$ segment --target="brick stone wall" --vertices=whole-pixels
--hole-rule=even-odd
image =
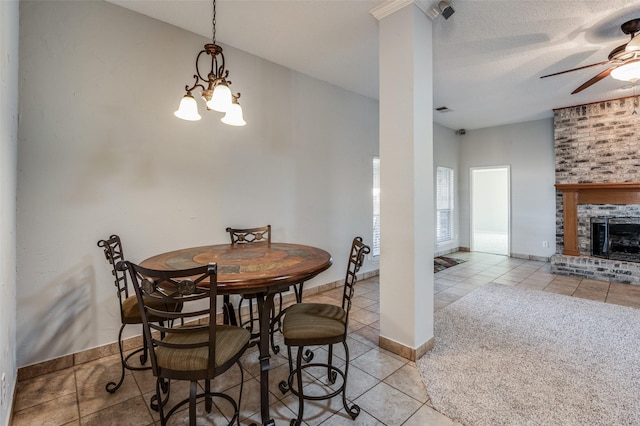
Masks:
[[[556,183],[640,182],[640,96],[619,99],[554,110],[554,124]],[[581,205],[578,209],[578,244],[582,259],[578,262],[569,262],[559,256],[564,251],[563,236],[564,231],[562,193],[556,191],[556,251],[557,265],[551,265],[556,272],[637,284],[637,280],[628,278],[630,270],[635,274],[638,268],[631,266],[625,271],[626,279],[615,279],[615,275],[608,272],[606,266],[608,261],[599,259],[595,268],[588,267],[590,250],[589,216],[640,216],[640,205],[613,206],[609,205]],[[562,264],[572,264],[566,271],[561,270]],[[579,274],[581,268],[590,273]],[[616,262],[615,268],[620,269],[620,262]],[[594,275],[593,270],[600,272]]]
[[[640,182],[640,114],[639,97],[632,97],[555,110],[554,115],[554,123],[556,178],[556,183],[624,182]],[[638,113],[634,114],[637,108]]]

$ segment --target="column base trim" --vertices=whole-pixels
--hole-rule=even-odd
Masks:
[[[435,346],[435,338],[433,337],[417,348],[412,348],[399,343],[384,337],[385,336],[379,336],[379,346],[384,349],[415,362],[417,360],[429,351]]]

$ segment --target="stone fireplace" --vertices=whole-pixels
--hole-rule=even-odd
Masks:
[[[628,225],[640,222],[640,117],[634,112],[638,106],[638,96],[555,110],[554,123],[556,166],[556,254],[551,258],[552,272],[609,281],[640,285],[640,254],[631,252],[640,252],[638,238],[632,234],[639,229]],[[595,244],[596,252],[591,251]],[[624,249],[620,244],[629,246]],[[612,241],[612,229],[615,235]],[[612,247],[615,255],[611,256]]]

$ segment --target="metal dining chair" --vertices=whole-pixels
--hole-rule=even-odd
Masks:
[[[255,295],[241,295],[238,306],[236,310],[230,302],[229,295],[224,295],[224,314],[230,324],[237,324],[246,328],[251,332],[253,337],[258,337],[259,331],[254,330],[254,324],[259,323],[259,317],[254,310]],[[271,244],[271,224],[266,226],[250,228],[237,228],[227,227],[226,230],[229,234],[232,245],[252,244],[263,243]],[[274,306],[270,316],[270,339],[271,347],[274,353],[279,353],[279,347],[275,343],[274,333],[281,331],[281,318],[283,311],[283,292],[278,292],[277,295],[278,304],[276,308],[274,297]],[[297,303],[300,303],[302,299],[302,290],[304,282],[300,282],[293,285],[293,288]],[[242,319],[243,303],[246,302],[249,317],[246,321]],[[233,317],[237,310],[237,320]]]
[[[156,388],[150,404],[159,412],[161,424],[166,425],[171,416],[178,412],[183,406],[188,405],[189,425],[195,426],[197,421],[196,404],[198,399],[204,398],[206,412],[210,413],[213,407],[213,401],[226,401],[234,410],[228,425],[239,424],[239,420],[243,383],[243,370],[240,359],[249,345],[250,332],[242,327],[216,324],[217,300],[217,267],[215,263],[188,269],[164,271],[145,268],[130,262],[121,262],[120,269],[128,271],[136,293],[138,305],[141,313],[145,338],[148,342],[153,374],[156,378]],[[235,365],[240,369],[240,386],[237,402],[228,394],[213,391],[210,382]],[[184,380],[190,382],[189,396],[175,404],[165,413],[165,407],[169,399],[169,388],[163,401],[165,383],[171,384],[172,380]],[[180,311],[157,309],[158,305],[183,307]],[[204,381],[204,392],[199,392],[199,381]],[[153,318],[161,318],[157,323]]]
[[[225,318],[228,316],[230,324],[237,324],[248,329],[255,337],[259,333],[254,331],[254,324],[258,323],[259,319],[254,309],[255,295],[241,295],[236,310],[231,303],[229,295],[225,295],[223,299],[225,308]],[[246,228],[235,228],[227,227],[226,230],[229,234],[232,245],[254,244],[261,243],[271,243],[271,225],[267,225],[262,227]],[[242,314],[244,301],[248,305],[249,319],[243,321]],[[282,304],[282,300],[280,296],[280,311]]]
[[[147,370],[151,368],[150,366],[132,366],[129,361],[133,356],[139,354],[140,365],[146,364],[148,354],[146,341],[143,340],[143,346],[124,357],[122,336],[126,325],[133,324],[142,324],[142,319],[138,307],[137,300],[135,294],[130,296],[127,276],[125,272],[118,270],[116,267],[118,263],[125,260],[121,239],[118,235],[111,235],[108,239],[98,241],[97,245],[103,249],[106,258],[112,268],[112,272],[114,279],[120,312],[121,324],[118,337],[119,352],[121,361],[121,375],[118,382],[111,381],[106,384],[106,390],[110,393],[114,393],[122,385],[125,375],[125,369],[130,370]]]
[[[352,242],[344,285],[342,301],[341,306],[321,303],[300,303],[290,306],[285,310],[282,326],[284,342],[287,347],[289,366],[289,375],[287,381],[280,382],[279,387],[283,394],[290,391],[297,396],[299,401],[297,418],[291,420],[291,426],[298,426],[302,424],[304,413],[304,400],[324,400],[342,394],[342,402],[346,412],[354,419],[360,414],[360,408],[357,404],[348,405],[346,398],[346,393],[349,363],[349,352],[347,342],[348,320],[354,294],[354,287],[357,281],[357,274],[363,263],[366,254],[370,253],[370,247],[364,244],[361,237],[355,237]],[[314,367],[326,368],[330,388],[327,394],[303,394],[303,370]],[[326,363],[312,362],[313,354],[308,348],[309,346],[328,346],[328,358]],[[345,355],[345,366],[342,370],[333,364],[333,344],[343,344]],[[297,351],[295,363],[292,354],[292,347],[296,347]],[[336,389],[336,382],[338,375],[342,377],[342,382]]]
[[[110,393],[116,392],[123,382],[125,375],[125,370],[138,371],[151,369],[151,366],[144,366],[148,359],[148,348],[146,340],[143,339],[143,346],[137,349],[125,356],[124,353],[122,336],[124,330],[127,325],[137,324],[142,325],[142,319],[135,294],[129,294],[128,275],[117,267],[119,263],[125,261],[123,246],[119,235],[112,235],[107,239],[98,241],[97,245],[103,249],[106,258],[112,269],[120,313],[121,323],[118,338],[119,351],[121,362],[121,375],[118,382],[111,381],[106,384],[105,388]],[[134,366],[130,363],[130,359],[139,353],[140,366]],[[177,310],[182,309],[180,305],[167,307],[163,304],[156,307],[159,309],[163,309]],[[161,318],[153,318],[154,321],[161,321]]]

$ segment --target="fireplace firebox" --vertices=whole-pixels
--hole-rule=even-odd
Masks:
[[[593,217],[590,219],[591,231],[591,255],[597,257],[615,260],[634,262],[640,262],[640,217]]]

